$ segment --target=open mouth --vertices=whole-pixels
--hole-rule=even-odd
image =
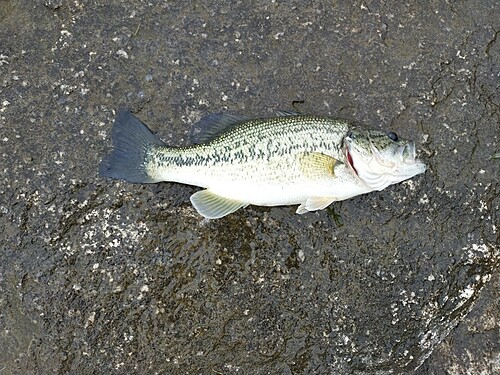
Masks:
[[[416,153],[415,147],[415,143],[413,141],[409,141],[406,145],[402,146],[401,147],[400,154],[404,162],[410,162],[415,161]]]

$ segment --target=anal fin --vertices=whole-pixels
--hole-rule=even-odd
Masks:
[[[191,202],[200,215],[206,218],[215,219],[223,217],[238,210],[239,209],[248,205],[247,203],[242,202],[217,195],[208,190],[204,190],[194,193],[190,198]]]

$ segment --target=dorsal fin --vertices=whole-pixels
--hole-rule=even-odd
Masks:
[[[191,141],[195,144],[205,143],[209,142],[217,137],[221,134],[238,125],[249,120],[249,118],[243,116],[228,114],[210,114],[205,116],[192,127],[191,136]]]
[[[302,114],[300,113],[295,111],[283,110],[279,110],[275,111],[276,116],[280,117],[293,116],[297,116]]]

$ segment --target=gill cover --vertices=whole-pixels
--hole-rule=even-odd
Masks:
[[[415,158],[415,145],[414,141],[402,139],[392,132],[387,133],[380,130],[368,129],[360,127],[354,127],[347,134],[344,139],[344,143],[346,158],[351,169],[367,186],[374,190],[381,190],[388,186],[410,178],[418,174],[425,172],[426,168],[425,164],[419,160]]]

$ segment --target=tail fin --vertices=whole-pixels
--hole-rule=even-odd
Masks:
[[[99,172],[101,176],[119,179],[134,183],[148,183],[159,182],[148,175],[146,167],[149,156],[149,152],[152,148],[166,145],[161,140],[148,129],[146,125],[141,122],[128,111],[124,111],[119,113],[113,125],[112,132],[112,141],[114,146],[114,150],[103,158],[100,165]]]

